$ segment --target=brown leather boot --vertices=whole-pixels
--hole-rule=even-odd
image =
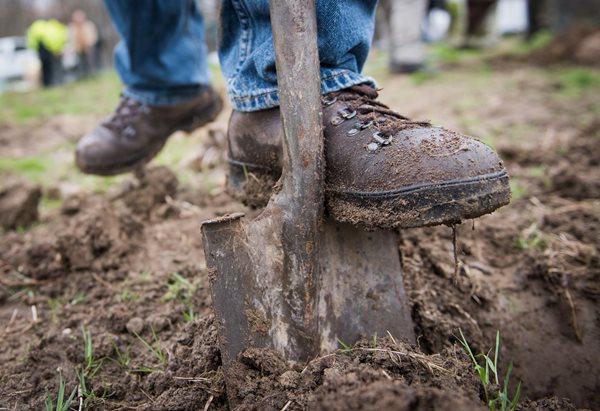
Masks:
[[[478,140],[422,122],[411,121],[378,102],[376,90],[366,85],[361,85],[323,96],[323,114],[326,160],[326,207],[329,214],[338,221],[364,225],[370,228],[402,228],[455,223],[492,212],[510,201],[509,178],[501,160],[493,150]],[[228,130],[230,170],[229,185],[233,189],[246,194],[249,205],[263,205],[270,194],[269,190],[281,173],[282,145],[282,131],[278,108],[252,113],[232,112]]]
[[[123,96],[115,112],[79,141],[76,151],[76,163],[79,169],[85,173],[101,175],[113,175],[130,171],[152,159],[162,148],[171,134],[179,130],[188,132],[200,127],[216,118],[223,106],[222,99],[212,87],[206,85],[198,97],[176,106],[148,106],[127,97]]]

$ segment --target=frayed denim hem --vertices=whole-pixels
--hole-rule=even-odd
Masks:
[[[203,88],[208,85],[197,85],[199,86],[181,88],[175,91],[155,91],[143,90],[127,87],[122,91],[125,96],[149,106],[175,106],[186,102],[200,95]]]
[[[228,96],[235,111],[249,112],[263,110],[279,106],[279,97],[277,88],[275,87],[264,89],[255,89],[251,92],[237,91],[231,81],[228,87]],[[375,80],[370,77],[346,70],[322,70],[321,75],[321,93],[325,94],[341,90],[356,85],[366,83],[371,85],[377,88]]]

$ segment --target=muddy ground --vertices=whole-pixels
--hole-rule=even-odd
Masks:
[[[152,167],[141,180],[131,177],[96,195],[85,190],[59,190],[60,208],[40,210],[39,222],[27,227],[35,212],[17,213],[23,220],[6,227],[0,240],[0,410],[42,410],[48,393],[55,399],[61,374],[68,394],[79,384],[78,373],[86,376],[85,408],[101,410],[223,410],[230,409],[287,410],[432,410],[485,409],[478,378],[456,338],[460,327],[476,352],[491,349],[497,329],[502,338],[501,370],[514,363],[511,389],[522,380],[522,410],[600,409],[600,158],[600,96],[597,84],[576,89],[559,74],[518,62],[459,66],[432,79],[382,76],[382,100],[403,113],[483,138],[499,150],[512,176],[513,202],[496,213],[458,226],[460,268],[456,278],[450,227],[403,230],[400,245],[407,292],[419,343],[414,347],[385,335],[304,364],[289,364],[268,351],[248,351],[239,360],[245,376],[233,389],[232,404],[226,395],[199,229],[201,221],[233,211],[247,210],[223,191],[223,177],[212,187],[178,181],[179,174],[163,167]],[[0,153],[4,156],[30,155],[44,147],[73,141],[98,118],[81,116],[0,127]],[[226,112],[213,125],[190,136],[212,149],[213,162],[196,167],[200,176],[222,157],[223,148],[218,141],[226,127]],[[84,333],[91,337],[92,355],[85,355]],[[0,204],[10,204],[11,189],[3,190]],[[41,187],[45,197],[57,191],[55,187]],[[224,168],[218,164],[211,175],[224,175]],[[1,181],[17,181],[4,172]],[[24,187],[30,184],[21,181],[10,186]],[[178,144],[183,137],[177,136],[170,144]]]

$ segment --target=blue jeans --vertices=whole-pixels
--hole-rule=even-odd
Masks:
[[[204,85],[210,84],[202,14],[195,0],[104,0],[122,40],[115,49],[116,68],[125,86],[125,95],[150,105],[175,105],[194,97]],[[222,70],[227,82],[227,92],[234,109],[241,111],[256,111],[274,107],[279,105],[275,65],[275,58],[269,14],[268,0],[221,0],[219,55]],[[361,83],[374,83],[373,79],[363,76],[361,72],[369,51],[374,30],[374,16],[377,0],[317,0],[318,43],[321,66],[321,93],[337,91]]]

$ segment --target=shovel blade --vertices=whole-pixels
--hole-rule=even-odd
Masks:
[[[348,224],[342,224],[329,220],[324,225],[320,254],[319,318],[320,348],[321,352],[328,352],[340,347],[338,340],[351,345],[361,338],[370,338],[375,335],[384,336],[389,333],[394,337],[411,343],[415,342],[413,325],[405,294],[398,243],[398,236],[396,232],[382,230],[369,232]]]
[[[252,347],[274,349],[290,360],[305,361],[317,355],[337,349],[340,341],[351,345],[361,338],[391,334],[396,338],[411,342],[415,341],[413,326],[406,302],[396,233],[389,231],[367,232],[351,225],[325,220],[320,231],[318,281],[314,294],[301,294],[297,290],[305,290],[285,275],[282,248],[282,217],[276,213],[267,213],[249,223],[243,223],[239,215],[206,222],[202,226],[204,245],[210,277],[215,316],[219,325],[219,337],[224,365],[236,358],[240,352]],[[293,315],[295,306],[303,304],[306,310],[316,310],[316,322],[308,324]]]

